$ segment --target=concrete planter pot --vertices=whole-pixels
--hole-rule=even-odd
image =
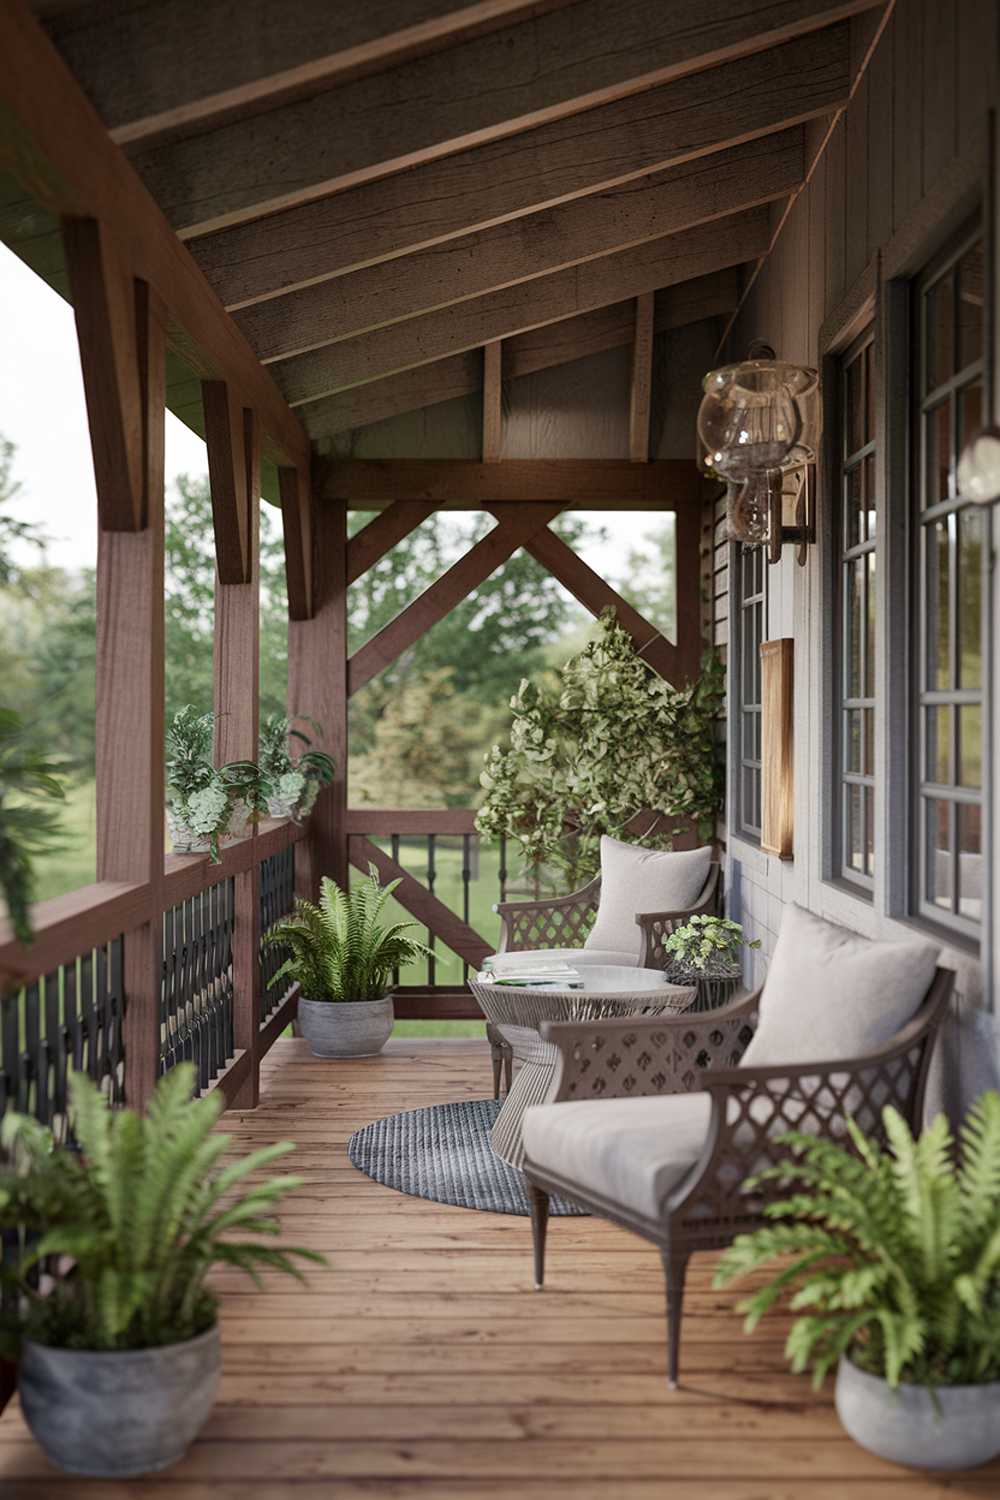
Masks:
[[[299,798],[271,797],[267,799],[268,810],[270,817],[281,819],[291,819],[296,818]]]
[[[18,1376],[21,1405],[30,1430],[50,1461],[67,1472],[101,1478],[128,1478],[162,1470],[181,1459],[207,1419],[215,1399],[221,1361],[219,1329],[215,1326],[190,1341],[143,1350],[103,1352],[57,1349],[27,1341],[24,1346]]]
[[[193,831],[184,824],[173,810],[168,808],[167,819],[173,853],[206,853],[210,851],[210,842],[208,838]]]
[[[348,1002],[319,1001],[299,998],[297,1017],[300,1031],[315,1056],[343,1058],[373,1056],[380,1052],[391,1035],[394,1022],[393,998],[389,995],[374,1001]]]
[[[845,1358],[840,1358],[835,1389],[836,1412],[846,1431],[860,1446],[889,1461],[911,1467],[941,1470],[974,1467],[1000,1454],[1000,1383],[938,1387],[935,1394],[923,1386],[901,1384],[895,1391],[887,1382],[862,1370]]]

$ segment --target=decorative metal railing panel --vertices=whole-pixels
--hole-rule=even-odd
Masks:
[[[291,912],[294,906],[295,884],[294,844],[264,859],[259,868],[260,931],[262,936],[280,920]],[[281,945],[261,948],[261,1026],[265,1023],[281,1003],[288,987],[272,987],[272,983],[287,955]]]
[[[163,964],[160,1010],[160,1070],[164,1073],[185,1059],[196,1064],[198,1088],[206,1088],[234,1054],[233,993],[233,959],[232,948],[235,914],[235,883],[230,877],[166,910],[163,917]]]
[[[118,937],[67,962],[0,1002],[0,1115],[10,1108],[29,1114],[52,1127],[58,1140],[67,1136],[67,1080],[70,1069],[85,1072],[99,1084],[112,1104],[120,1104],[124,1097],[124,1061],[122,1039],[123,991],[123,939]]]

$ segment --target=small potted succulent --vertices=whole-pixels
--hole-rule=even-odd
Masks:
[[[263,937],[264,945],[281,945],[289,954],[272,979],[270,986],[299,984],[298,1024],[314,1055],[322,1057],[354,1057],[374,1055],[381,1051],[392,1032],[394,1017],[391,989],[394,972],[429,951],[423,944],[404,935],[413,923],[384,923],[381,914],[400,880],[381,887],[376,868],[370,865],[368,877],[352,884],[347,895],[329,877],[323,877],[319,906],[298,898],[293,916],[273,926]]]
[[[760,940],[747,941],[742,925],[730,919],[708,915],[695,915],[665,938],[663,946],[666,957],[665,971],[672,983],[697,984],[699,993],[695,1008],[701,1010],[712,1008],[726,1001],[742,980],[742,951],[744,947],[754,950],[761,948]]]
[[[742,1303],[748,1332],[787,1294],[796,1318],[785,1351],[796,1373],[812,1366],[816,1387],[836,1365],[836,1409],[844,1428],[860,1445],[886,1459],[918,1468],[962,1468],[986,1462],[1000,1451],[1000,1093],[983,1093],[966,1116],[957,1149],[946,1118],[940,1114],[916,1141],[898,1112],[887,1106],[882,1115],[889,1150],[878,1149],[849,1118],[846,1122],[852,1148],[799,1132],[784,1136],[792,1155],[759,1175],[788,1187],[788,1194],[764,1209],[774,1223],[737,1239],[718,1263],[716,1286],[780,1261],[772,1278]]]
[[[167,728],[166,753],[167,817],[175,853],[210,853],[213,860],[218,862],[220,840],[227,835],[242,836],[248,824],[267,814],[268,781],[256,764],[250,761],[233,761],[217,769],[213,763],[214,713],[199,713],[192,705],[185,705],[176,713]]]
[[[57,1148],[50,1131],[31,1117],[8,1113],[0,1139],[8,1162],[0,1171],[0,1228],[13,1234],[20,1254],[1,1268],[9,1289],[0,1318],[3,1352],[19,1360],[19,1395],[26,1423],[50,1460],[68,1472],[117,1479],[161,1470],[181,1458],[210,1413],[219,1379],[220,1345],[216,1298],[205,1279],[214,1265],[234,1267],[256,1279],[262,1269],[303,1277],[296,1259],[326,1264],[319,1253],[280,1245],[273,1210],[283,1194],[302,1181],[293,1177],[246,1180],[295,1147],[286,1141],[222,1165],[233,1139],[213,1129],[225,1104],[218,1092],[193,1100],[194,1068],[185,1062],[160,1080],[145,1115],[110,1108],[88,1076],[74,1072],[70,1080],[70,1118],[76,1149]]]
[[[262,772],[269,782],[268,811],[272,817],[303,821],[311,812],[321,786],[332,781],[335,769],[333,760],[324,752],[313,749],[311,738],[298,725],[305,722],[317,733],[321,732],[314,720],[304,718],[293,721],[284,715],[271,714],[264,721],[260,732],[259,761]],[[291,739],[297,740],[303,748],[294,760],[290,748]]]

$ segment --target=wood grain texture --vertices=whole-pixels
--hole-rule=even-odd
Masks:
[[[649,461],[650,419],[652,389],[652,364],[654,325],[654,293],[643,293],[636,299],[629,411],[629,456],[631,461],[644,463]]]
[[[479,352],[471,350],[302,405],[299,413],[310,436],[317,439],[481,390],[483,370]],[[537,328],[503,341],[505,377],[511,381],[609,349],[629,344],[634,334],[633,298]],[[663,332],[708,318],[729,315],[738,302],[738,271],[733,267],[664,289],[655,294],[655,332]]]
[[[422,524],[434,512],[434,505],[420,501],[396,500],[349,539],[347,546],[347,584],[355,582],[371,567]]]
[[[311,523],[311,483],[309,471],[283,467],[278,470],[279,495],[281,504],[289,619],[308,619],[312,612],[312,546]]]
[[[234,1272],[218,1271],[225,1356],[218,1403],[188,1457],[164,1474],[129,1483],[81,1482],[46,1465],[15,1404],[0,1421],[0,1478],[5,1500],[131,1500],[289,1500],[511,1500],[707,1500],[987,1500],[997,1492],[998,1465],[946,1479],[891,1467],[852,1444],[835,1418],[831,1381],[816,1393],[807,1378],[790,1374],[781,1348],[788,1320],[773,1314],[752,1337],[744,1335],[737,1304],[746,1287],[713,1291],[714,1254],[695,1254],[689,1267],[682,1387],[666,1390],[661,1265],[653,1247],[602,1220],[557,1218],[550,1223],[548,1285],[543,1295],[530,1290],[530,1228],[525,1217],[472,1213],[395,1193],[360,1174],[347,1160],[348,1135],[377,1117],[442,1101],[481,1098],[490,1090],[489,1051],[483,1039],[392,1039],[380,1057],[330,1064],[311,1058],[303,1040],[280,1039],[263,1064],[261,1104],[253,1114],[229,1111],[219,1127],[234,1136],[234,1153],[287,1136],[301,1142],[290,1168],[308,1179],[282,1212],[284,1238],[326,1253],[330,1269],[308,1267],[305,1287],[269,1273],[262,1292]]]
[[[556,503],[562,508],[652,507],[662,509],[700,502],[702,479],[694,463],[683,460],[663,460],[639,466],[625,460],[510,460],[489,464],[471,460],[401,460],[332,460],[317,464],[314,491],[320,505],[340,499],[359,509],[376,508],[402,501],[428,503],[435,508],[489,506],[497,502],[531,505]]]
[[[351,696],[390,664],[505,562],[520,546],[525,546],[560,513],[562,505],[540,505],[493,509],[499,524],[394,618],[360,647],[348,661],[348,692]]]
[[[410,914],[465,961],[477,968],[494,948],[401,865],[364,835],[352,835],[349,841],[350,859],[355,868],[367,873],[369,865],[374,865],[383,885],[392,880],[400,881],[394,897]]]
[[[327,0],[298,0],[275,7],[266,0],[229,0],[207,6],[199,0],[173,0],[168,10],[154,0],[122,7],[92,2],[61,7],[47,20],[46,29],[120,145],[183,130],[204,129],[217,121],[279,103],[302,92],[333,85],[442,46],[477,30],[499,25],[528,9],[534,0],[479,0],[459,6],[452,0],[372,0],[363,6],[329,4]]]
[[[761,850],[783,859],[792,859],[794,851],[794,745],[793,741],[794,695],[793,667],[794,639],[764,641],[761,646],[762,702],[762,809]]]
[[[358,384],[591,309],[753,259],[765,249],[770,239],[766,208],[760,207],[549,274],[364,333],[271,365],[289,402],[301,404]]]
[[[147,282],[169,309],[168,342],[189,360],[196,358],[200,376],[231,379],[244,403],[258,409],[265,433],[267,455],[278,461],[306,462],[309,453],[305,434],[199,271],[119,149],[111,143],[96,112],[22,0],[8,0],[0,10],[0,50],[6,62],[0,82],[0,100],[7,113],[5,159],[27,196],[37,195],[42,207],[55,216],[98,219],[120,252],[129,275]]]
[[[436,833],[456,835],[475,832],[475,811],[471,809],[455,808],[421,810],[403,809],[383,809],[363,807],[347,809],[347,827],[350,834],[364,833],[385,836],[393,834],[419,834]]]
[[[257,501],[248,494],[243,427],[243,410],[233,388],[223,381],[202,381],[202,396],[213,518],[216,562],[219,581],[224,584],[245,584],[250,582],[252,565],[251,528],[251,508]]]
[[[504,163],[508,138],[669,83],[751,54],[750,66],[710,82],[705,78],[677,102],[709,113],[714,124],[683,117],[668,138],[688,145],[688,131],[704,149],[816,113],[815,99],[780,66],[780,80],[753,63],[753,55],[867,8],[868,0],[766,0],[750,8],[741,0],[715,0],[710,8],[691,0],[579,0],[571,9],[550,11],[427,58],[234,123],[136,151],[132,156],[145,182],[175,227],[189,237],[280,210],[497,141],[504,142],[492,158]],[[580,142],[568,149],[565,188],[511,196],[521,209],[568,196],[577,177],[586,191],[667,162],[674,153],[660,147],[664,126],[655,126],[650,149],[636,166],[636,113],[624,117],[633,128],[625,154],[621,135],[606,143],[625,163],[602,174],[580,163]],[[438,220],[449,213],[462,231],[496,216],[456,216],[451,192],[439,193],[442,182],[412,184]],[[757,125],[726,127],[732,103],[734,95]],[[573,141],[581,121],[543,137]],[[673,113],[674,96],[665,96],[651,114]],[[843,79],[826,75],[826,109],[831,88],[843,89]],[[502,188],[510,162],[488,182]],[[384,212],[390,199],[381,195],[368,205]],[[599,139],[615,117],[593,123]],[[362,263],[377,253],[374,248],[345,262]],[[288,272],[273,287],[289,287]],[[789,88],[798,105],[782,98]]]
[[[494,340],[483,347],[483,381],[482,458],[484,462],[494,462],[500,459],[502,442],[502,418],[503,344],[501,340]]]
[[[478,296],[766,202],[795,190],[804,178],[803,129],[799,125],[635,180],[595,195],[589,195],[388,261],[371,265],[238,310],[233,316],[260,358],[268,363],[471,297]]]

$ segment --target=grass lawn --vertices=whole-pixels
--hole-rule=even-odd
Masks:
[[[65,802],[50,804],[57,812],[66,834],[66,847],[62,851],[45,855],[35,860],[36,899],[44,900],[73,891],[96,880],[96,793],[94,781],[67,787]]]

